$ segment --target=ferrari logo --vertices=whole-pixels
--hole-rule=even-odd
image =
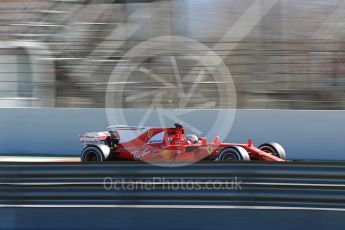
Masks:
[[[212,146],[208,146],[207,149],[208,154],[211,154],[213,151],[213,147]]]
[[[154,151],[152,155],[152,158],[155,160],[157,160],[158,156],[157,157],[158,153],[157,151]]]

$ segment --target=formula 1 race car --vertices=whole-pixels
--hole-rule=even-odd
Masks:
[[[138,160],[151,162],[156,161],[192,161],[209,160],[222,161],[245,160],[284,161],[286,158],[284,149],[280,144],[272,142],[263,144],[258,147],[254,147],[250,138],[246,144],[224,143],[220,142],[219,137],[215,137],[212,143],[208,143],[206,138],[200,137],[199,138],[195,135],[185,135],[185,130],[182,124],[176,123],[174,128],[152,128],[123,126],[109,127],[110,131],[94,132],[90,132],[80,136],[80,141],[85,147],[81,154],[81,162],[97,161],[98,162],[116,160]]]

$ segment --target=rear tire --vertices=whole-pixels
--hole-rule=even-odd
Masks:
[[[249,161],[250,159],[248,152],[243,148],[239,146],[231,146],[233,147],[224,148],[216,159],[218,161]]]
[[[263,151],[271,154],[275,156],[280,158],[281,159],[286,160],[286,154],[284,149],[280,144],[273,142],[268,142],[270,143],[265,143],[259,146],[258,148]]]
[[[88,146],[82,151],[81,156],[81,162],[101,162],[105,161],[108,157],[109,156],[105,156],[105,155],[98,147],[94,146]]]

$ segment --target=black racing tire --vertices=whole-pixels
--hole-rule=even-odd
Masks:
[[[231,146],[233,147],[229,147],[222,150],[216,160],[221,161],[249,161],[250,159],[250,157],[248,153],[243,147],[237,146]]]
[[[105,156],[105,155],[98,147],[94,146],[88,146],[84,148],[81,154],[81,162],[101,162],[105,161],[108,157],[109,156]]]
[[[270,143],[265,143],[260,145],[258,148],[259,149],[263,151],[271,154],[275,156],[280,158],[281,159],[286,160],[286,154],[284,149],[280,144],[273,142],[268,142]]]

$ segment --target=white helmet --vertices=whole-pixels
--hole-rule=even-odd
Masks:
[[[195,144],[199,143],[198,142],[198,137],[197,136],[193,134],[190,134],[186,136],[186,139],[192,143]]]

